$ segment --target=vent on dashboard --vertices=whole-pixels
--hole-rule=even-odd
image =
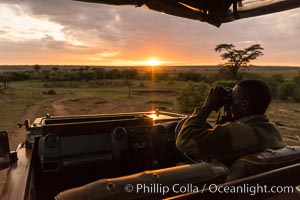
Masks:
[[[49,133],[51,134],[47,134],[44,138],[44,142],[46,147],[51,148],[53,148],[57,146],[59,142],[59,137],[55,134]]]

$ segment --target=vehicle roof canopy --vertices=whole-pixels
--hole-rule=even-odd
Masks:
[[[218,27],[223,23],[228,22],[234,21],[242,18],[246,18],[268,14],[292,9],[300,7],[300,0],[75,0],[80,1],[96,3],[115,5],[133,5],[137,7],[145,7],[149,9],[164,13],[181,17],[186,18],[197,20],[211,24]]]

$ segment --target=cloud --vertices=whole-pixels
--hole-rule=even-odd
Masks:
[[[114,57],[120,54],[118,53],[120,52],[104,52],[97,54],[102,57]]]
[[[141,8],[135,8],[131,6],[113,6],[80,2],[67,0],[6,0],[0,2],[0,8],[13,10],[14,18],[28,27],[21,30],[19,26],[14,26],[10,23],[3,23],[3,15],[0,11],[0,25],[1,29],[0,36],[0,59],[4,62],[12,62],[9,58],[14,56],[7,56],[8,52],[4,53],[5,46],[11,46],[14,51],[10,53],[22,58],[25,50],[28,57],[36,60],[37,56],[47,54],[57,60],[57,64],[61,62],[80,63],[89,62],[94,59],[93,64],[107,62],[117,63],[121,62],[128,63],[135,60],[146,60],[150,57],[158,57],[166,62],[191,63],[220,63],[219,57],[213,50],[216,45],[222,43],[233,43],[240,49],[255,43],[260,43],[265,49],[265,56],[260,59],[258,63],[273,63],[273,61],[300,65],[300,59],[296,54],[300,55],[300,42],[298,38],[300,32],[299,9],[250,19],[243,19],[232,23],[224,24],[219,28],[200,22],[172,16]],[[296,57],[292,59],[288,57],[289,54]],[[37,59],[40,62],[49,62],[45,60]],[[67,61],[63,61],[64,54]]]
[[[3,16],[1,18],[0,25],[4,33],[0,34],[4,37],[13,41],[27,40],[34,39],[39,39],[43,38],[46,32],[57,40],[62,40],[65,38],[61,32],[62,26],[46,20],[42,20],[37,18],[32,17],[25,13],[23,11],[20,7],[16,6],[11,6],[9,7],[0,7],[0,12]]]

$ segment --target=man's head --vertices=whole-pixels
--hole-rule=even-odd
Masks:
[[[271,93],[267,85],[261,81],[255,80],[245,80],[236,84],[234,88],[233,88],[231,105],[231,111],[235,120],[245,116],[259,114],[264,114],[268,107],[271,101]]]

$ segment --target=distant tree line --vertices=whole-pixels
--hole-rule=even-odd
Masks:
[[[119,79],[142,80],[163,80],[186,81],[191,81],[197,82],[199,81],[212,82],[219,77],[203,74],[200,72],[187,71],[183,72],[174,72],[156,71],[154,77],[152,71],[140,71],[136,69],[111,69],[97,68],[91,69],[87,68],[71,69],[70,70],[64,69],[60,69],[57,67],[53,67],[52,70],[43,70],[35,65],[34,70],[20,71],[11,71],[0,73],[0,80],[1,82],[5,81],[10,82],[14,81],[37,80],[46,82],[73,81],[86,81],[106,79]]]
[[[61,69],[57,67],[54,67],[50,70],[46,70],[35,65],[32,70],[22,71],[5,71],[0,74],[1,88],[8,88],[10,82],[32,80],[41,81],[47,83],[53,83],[66,82],[73,82],[102,80],[106,79],[113,80],[120,80],[119,85],[127,85],[129,90],[128,96],[130,96],[130,92],[132,85],[132,81],[135,80],[140,82],[140,86],[145,86],[144,81],[148,80],[161,81],[179,81],[186,82],[203,83],[201,87],[190,84],[185,90],[192,90],[190,94],[188,92],[182,96],[187,95],[193,96],[194,91],[198,90],[197,88],[202,88],[201,91],[207,86],[224,85],[222,86],[232,87],[237,81],[247,79],[256,79],[264,81],[268,84],[271,90],[273,97],[278,99],[294,101],[300,102],[300,72],[292,79],[287,79],[281,74],[275,74],[270,77],[266,77],[257,73],[251,73],[244,71],[239,71],[237,80],[233,77],[231,72],[227,70],[227,68],[220,67],[220,70],[216,73],[210,73],[198,71],[155,71],[157,72],[149,71],[140,71],[136,69],[112,69],[96,68],[82,67],[78,69]],[[185,101],[189,99],[183,96],[182,99],[186,98]],[[198,102],[198,100],[192,100],[192,102]],[[91,82],[92,85],[97,83]]]

